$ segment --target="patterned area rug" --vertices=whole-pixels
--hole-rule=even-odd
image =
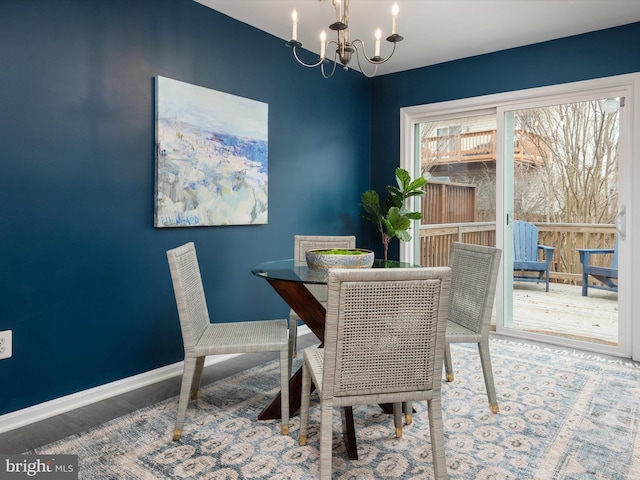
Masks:
[[[444,425],[448,473],[450,479],[540,479],[640,479],[640,371],[639,364],[553,348],[543,348],[502,340],[490,341],[500,412],[495,415],[489,411],[477,349],[474,345],[452,345],[456,381],[443,384]],[[202,388],[198,401],[191,402],[181,442],[171,442],[178,397],[135,412],[90,431],[35,450],[37,454],[78,454],[81,479],[315,479],[318,473],[318,438],[319,412],[313,396],[308,446],[298,447],[299,416],[292,417],[290,436],[281,436],[279,421],[257,422],[257,414],[277,392],[277,365],[275,361]],[[333,479],[432,479],[433,475],[426,403],[415,403],[414,423],[404,428],[403,438],[395,439],[392,418],[375,406],[354,408],[360,460],[349,461],[341,439],[340,411],[334,413]]]

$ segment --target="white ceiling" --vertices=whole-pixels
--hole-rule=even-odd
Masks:
[[[392,59],[379,67],[378,74],[391,73],[534,43],[640,21],[640,0],[397,0],[400,10],[398,17],[398,32],[405,40],[400,42]],[[333,39],[333,33],[327,26],[336,19],[331,0],[193,0],[286,41],[291,39],[291,13],[295,8],[299,14],[298,38],[305,48],[317,54],[302,56],[309,62],[316,60],[320,50],[319,32],[326,29],[328,40]],[[380,28],[383,33],[381,56],[385,57],[390,51],[391,45],[383,39],[391,33],[391,7],[395,0],[351,0],[350,7],[351,39],[359,38],[365,41],[368,57],[373,56],[375,29]],[[290,50],[283,43],[282,55],[291,55]],[[357,67],[354,59],[350,66]]]

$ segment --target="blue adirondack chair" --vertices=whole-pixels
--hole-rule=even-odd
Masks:
[[[514,276],[514,281],[520,281],[540,283],[544,281],[546,284],[546,292],[549,292],[550,267],[553,261],[555,247],[546,246],[538,244],[538,228],[534,224],[527,222],[518,220],[513,222],[514,252],[513,264]],[[543,252],[543,259],[541,262],[538,255],[539,250]],[[538,274],[537,276],[524,274],[524,272],[533,272]]]
[[[618,240],[616,236],[615,247],[612,249],[578,249],[580,261],[582,265],[583,272],[582,277],[582,296],[587,296],[588,288],[592,288],[616,292],[618,291]],[[590,256],[599,254],[613,254],[612,261],[610,267],[599,267],[590,264]],[[600,281],[602,285],[589,284],[589,275]]]

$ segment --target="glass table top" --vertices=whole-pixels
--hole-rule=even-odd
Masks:
[[[268,261],[255,266],[250,270],[254,275],[268,279],[310,284],[327,284],[327,270],[307,267],[306,262],[297,262],[292,259],[286,259],[284,260]],[[372,268],[412,268],[421,266],[408,263],[390,260],[375,259]]]

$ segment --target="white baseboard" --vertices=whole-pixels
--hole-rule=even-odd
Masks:
[[[97,387],[59,398],[0,416],[0,434],[100,401],[124,393],[158,382],[181,375],[183,370],[183,361]],[[241,354],[209,356],[205,362],[205,367],[236,357]],[[299,326],[297,332],[298,336],[311,333],[310,329],[304,324]]]
[[[81,407],[121,394],[174,377],[182,375],[184,361],[173,364],[120,380],[49,401],[0,416],[0,433],[4,433]],[[206,361],[205,366],[212,365],[236,357],[241,354],[209,356]]]

